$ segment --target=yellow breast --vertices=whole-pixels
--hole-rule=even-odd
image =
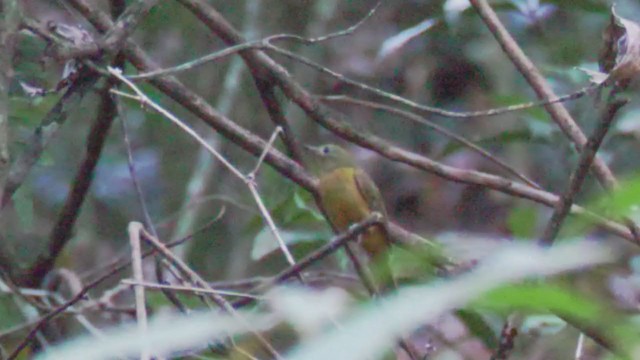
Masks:
[[[339,168],[321,177],[319,185],[319,192],[323,206],[331,224],[339,231],[346,231],[348,227],[365,219],[371,212],[370,206],[359,190],[355,177],[355,168]],[[385,250],[387,246],[386,236],[381,228],[377,227],[369,228],[362,238],[362,245],[369,255],[374,257]]]

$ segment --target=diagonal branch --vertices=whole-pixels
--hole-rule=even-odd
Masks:
[[[129,5],[123,13],[119,17],[109,31],[105,33],[103,37],[73,45],[69,44],[64,45],[58,44],[57,48],[53,49],[55,58],[62,61],[77,58],[101,56],[104,53],[114,53],[120,49],[124,43],[130,36],[140,22],[158,2],[158,0],[138,0]]]
[[[98,79],[99,75],[93,71],[86,68],[81,68],[75,81],[71,84],[62,97],[51,110],[47,113],[28,140],[26,148],[20,153],[12,164],[2,194],[3,196],[0,205],[0,209],[5,207],[17,189],[21,186],[33,167],[40,157],[51,139],[56,135],[58,130],[66,121],[71,110],[76,108],[83,98],[92,87]]]
[[[540,99],[547,99],[556,98],[555,93],[535,65],[527,56],[499,19],[486,0],[470,0],[487,26],[502,48],[505,53],[528,82],[536,94]],[[582,151],[587,142],[587,138],[562,103],[551,103],[544,106],[546,110],[554,121],[571,141],[578,151]],[[604,188],[610,189],[616,186],[617,182],[614,176],[602,159],[595,157],[593,164],[593,171]]]
[[[398,148],[379,138],[365,134],[354,129],[345,122],[335,118],[328,107],[323,105],[290,77],[287,71],[261,52],[247,52],[240,53],[250,65],[253,72],[262,74],[269,73],[286,95],[305,111],[309,117],[340,136],[372,150],[391,160],[405,163],[411,166],[456,182],[475,184],[485,186],[498,191],[553,207],[558,200],[556,195],[497,176],[448,166],[411,152]],[[258,157],[266,146],[264,141],[214,109],[202,98],[188,89],[173,76],[149,80],[153,85],[218,131],[228,139]],[[297,164],[273,148],[266,156],[265,161],[286,177],[314,194],[317,181],[307,173]],[[92,7],[84,0],[67,0],[100,31],[107,31],[112,24],[108,16]],[[575,205],[572,211],[588,218],[618,236],[633,241],[633,234],[619,223],[602,218]],[[146,72],[156,70],[157,66],[137,45],[129,41],[125,49],[128,59],[141,71]],[[196,3],[200,6],[206,6],[207,13],[212,12],[211,22],[220,17],[224,23],[221,25],[211,24],[211,27],[229,30],[230,25],[214,10],[203,4]],[[392,223],[389,231],[407,232],[407,231]],[[224,39],[235,39],[235,29],[234,34],[225,34]],[[204,14],[198,13],[200,19],[210,19]],[[193,1],[179,0],[183,3]],[[257,70],[252,69],[257,66]]]
[[[93,180],[95,169],[102,153],[107,136],[116,113],[114,104],[110,94],[110,86],[106,86],[102,91],[102,97],[96,120],[91,128],[87,139],[85,156],[77,171],[70,191],[64,205],[52,230],[49,237],[49,251],[37,260],[21,278],[19,283],[24,286],[37,287],[52,268],[58,256],[71,237],[79,213]]]
[[[564,220],[567,216],[573,203],[585,180],[591,166],[596,156],[598,150],[603,140],[610,128],[617,113],[628,101],[627,99],[616,99],[616,89],[614,88],[609,96],[609,99],[595,129],[581,152],[578,164],[571,176],[568,186],[556,204],[554,211],[539,241],[541,245],[548,246],[552,245],[559,231]]]

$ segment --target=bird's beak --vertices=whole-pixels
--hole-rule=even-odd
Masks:
[[[318,147],[305,144],[303,144],[304,149],[308,152],[312,153],[317,154],[319,153],[319,149]]]

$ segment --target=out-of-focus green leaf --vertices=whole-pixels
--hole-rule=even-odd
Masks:
[[[294,193],[293,199],[298,209],[303,210],[310,215],[317,220],[324,220],[324,216],[314,207],[308,206],[312,199],[311,195],[307,192],[300,189],[296,189]]]
[[[150,309],[159,310],[165,308],[173,308],[174,305],[159,291],[146,291],[146,302]],[[205,306],[201,299],[197,296],[193,294],[187,293],[175,293],[175,294],[182,304],[189,309],[193,309],[202,308]]]
[[[289,247],[302,243],[306,243],[320,241],[325,241],[333,236],[327,231],[289,230],[281,229],[278,231],[285,244]],[[275,251],[280,249],[279,243],[269,227],[265,226],[256,236],[254,240],[254,245],[252,249],[251,256],[252,260],[259,260]]]
[[[498,339],[496,333],[479,313],[470,309],[462,309],[455,312],[458,318],[464,322],[470,332],[482,340],[486,347],[492,349],[497,347]]]
[[[434,246],[428,245],[422,246],[416,245],[409,248],[396,246],[392,247],[390,251],[389,262],[395,277],[399,279],[423,279],[432,277],[437,271],[436,265],[442,265],[444,255],[444,248],[434,248]],[[386,267],[386,264],[380,264],[379,267]]]
[[[143,336],[136,324],[108,330],[102,337],[87,336],[49,348],[36,358],[49,360],[58,359],[72,360],[128,358],[139,357],[142,350],[146,348],[151,350],[154,355],[162,357],[183,350],[196,348],[205,346],[213,340],[222,339],[232,335],[245,333],[250,329],[256,331],[268,330],[275,323],[271,317],[244,313],[233,316],[217,313],[202,313],[189,316],[167,316],[151,321],[147,332]]]
[[[9,104],[11,110],[10,115],[13,124],[30,128],[36,126],[55,104],[58,100],[56,96],[37,97],[32,99],[25,97],[14,97],[10,97]]]
[[[337,288],[330,288],[322,290],[317,290],[306,288],[281,287],[271,290],[266,296],[271,308],[272,308],[278,317],[282,317],[301,333],[306,334],[316,333],[327,326],[335,324],[335,320],[344,314],[351,302],[351,297],[347,294],[345,290]],[[308,303],[314,303],[311,308]]]
[[[539,283],[530,283],[526,284],[511,285],[498,288],[489,292],[474,302],[474,306],[481,308],[510,312],[515,309],[527,309],[537,311],[551,311],[555,313],[564,314],[583,319],[595,319],[604,313],[598,304],[576,294],[567,289],[552,285]]]
[[[287,246],[294,246],[303,243],[308,243],[320,241],[325,241],[331,238],[332,234],[323,216],[313,207],[309,205],[311,196],[306,192],[296,189],[279,203],[269,208],[270,214],[279,228],[279,233]],[[258,260],[280,248],[278,241],[268,226],[263,225],[255,237],[251,255],[253,260]],[[264,220],[261,215],[256,215],[255,224],[264,224]]]
[[[20,222],[20,226],[25,229],[33,228],[34,223],[34,219],[33,194],[30,194],[28,188],[17,192],[13,197],[14,205]]]
[[[615,218],[626,216],[637,210],[638,206],[640,203],[640,176],[635,176],[621,182],[620,186],[611,193],[604,194],[592,202],[589,207],[602,215],[604,213]]]
[[[535,207],[528,205],[525,205],[516,207],[510,211],[507,220],[508,227],[512,235],[516,238],[531,238],[535,236],[536,225],[538,218],[538,212]]]
[[[15,300],[11,298],[14,294],[7,294],[0,297],[0,318],[3,321],[0,321],[0,331],[6,330],[12,327],[20,324],[24,319],[20,314],[20,310],[17,306]]]
[[[522,244],[512,244],[499,251],[486,260],[472,271],[449,281],[443,281],[435,284],[402,288],[390,296],[364,307],[342,322],[340,327],[300,345],[286,358],[295,360],[302,359],[309,360],[333,358],[338,354],[345,359],[368,359],[380,354],[393,345],[396,338],[426,323],[434,320],[443,313],[464,306],[484,293],[502,285],[530,277],[546,276],[614,260],[612,254],[604,247],[588,243],[563,243],[548,249]],[[525,303],[516,297],[515,302]],[[501,302],[496,299],[493,303]]]

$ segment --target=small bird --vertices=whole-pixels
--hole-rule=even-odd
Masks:
[[[380,191],[368,174],[357,166],[351,154],[340,146],[332,144],[327,144],[316,147],[312,146],[306,146],[309,154],[309,166],[311,170],[319,179],[318,189],[321,202],[329,221],[337,231],[345,231],[352,225],[366,219],[374,212],[380,213],[384,220],[388,219]],[[377,226],[369,227],[360,237],[361,246],[372,260],[381,260],[382,255],[386,253],[390,244],[389,237],[383,226]]]

